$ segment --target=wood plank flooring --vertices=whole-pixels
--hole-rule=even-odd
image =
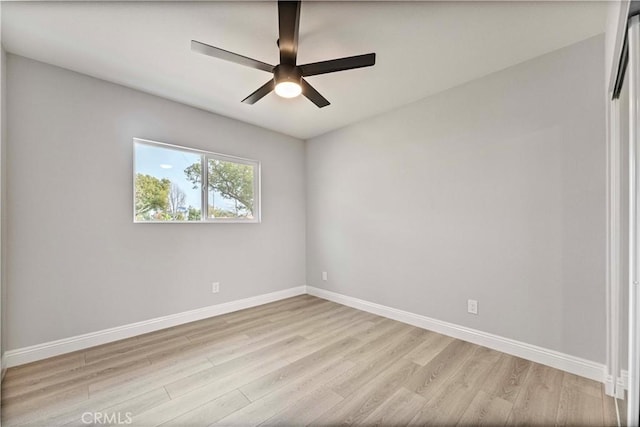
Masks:
[[[502,353],[306,295],[168,329],[9,369],[2,384],[2,425],[69,426],[124,424],[139,426],[280,425],[325,425],[348,424],[379,425],[541,425],[616,426],[612,399],[604,395],[601,384]]]

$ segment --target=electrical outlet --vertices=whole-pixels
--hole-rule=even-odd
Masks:
[[[218,293],[220,289],[220,283],[218,282],[213,282],[212,285],[212,293]]]
[[[469,299],[468,302],[468,313],[475,314],[477,315],[478,313],[478,301],[476,300]]]
[[[327,281],[328,280],[328,276],[327,272],[322,272],[322,279],[323,281]]]

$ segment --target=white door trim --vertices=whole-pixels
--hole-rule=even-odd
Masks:
[[[622,374],[620,360],[622,290],[626,283],[622,283],[622,232],[625,231],[621,222],[621,204],[623,195],[621,193],[621,169],[623,158],[620,129],[620,103],[618,99],[612,99],[627,30],[627,22],[630,5],[630,1],[621,1],[618,10],[617,23],[614,36],[613,56],[606,59],[613,61],[610,65],[609,81],[605,85],[607,86],[605,103],[606,107],[607,143],[606,150],[607,178],[606,257],[606,354],[605,389],[607,395],[624,398],[624,390],[621,386],[622,382]]]
[[[637,426],[640,407],[639,395],[640,387],[640,328],[638,328],[638,309],[640,302],[638,267],[640,263],[638,243],[640,239],[640,230],[638,226],[640,222],[638,204],[640,199],[638,192],[640,188],[638,168],[640,164],[640,107],[640,18],[637,14],[630,19],[628,34],[629,58],[629,96],[630,100],[629,135],[629,181],[630,186],[629,191],[630,236],[629,249],[630,264],[629,269],[630,274],[629,281],[629,380],[627,421],[629,426]]]
[[[621,166],[621,159],[620,120],[619,116],[620,110],[619,100],[615,99],[607,103],[607,130],[608,134],[607,155],[607,218],[606,303],[607,337],[606,372],[605,390],[607,395],[619,397],[624,397],[624,391],[619,389],[616,385],[620,376],[619,358],[620,336],[621,270],[622,266],[621,259],[621,227],[620,218],[621,196],[620,192],[621,186],[620,178]]]

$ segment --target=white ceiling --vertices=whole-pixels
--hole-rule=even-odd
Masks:
[[[241,104],[241,100],[268,80],[271,74],[190,52],[190,40],[194,39],[272,64],[278,63],[276,2],[104,2],[11,2],[2,4],[2,41],[7,51],[107,80],[297,137],[306,139],[400,106],[603,32],[606,18],[606,3],[595,2],[302,2],[298,62],[305,63],[371,52],[377,53],[377,64],[373,67],[311,77],[307,80],[332,103],[321,110],[303,97],[285,101],[272,93],[254,105]]]

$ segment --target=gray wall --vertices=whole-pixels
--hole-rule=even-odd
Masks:
[[[600,362],[605,362],[605,122],[603,81],[604,39],[601,35],[436,95],[417,103],[307,141],[307,284]],[[479,299],[479,316],[466,312],[467,298]],[[328,282],[321,281],[321,271],[328,271]]]
[[[612,75],[614,67],[618,65],[619,59],[619,49],[621,48],[624,34],[623,30],[626,26],[626,19],[629,8],[629,0],[623,0],[621,1],[607,2],[607,13],[605,29],[605,39],[604,58],[605,74],[604,79],[605,87],[608,91],[614,77]]]
[[[13,55],[8,55],[8,258],[8,350],[237,299],[262,294],[305,284],[305,222],[304,145],[302,141],[103,81]],[[262,224],[132,224],[132,141],[133,136],[261,160],[262,164]],[[212,295],[210,282],[221,281],[221,293]]]

